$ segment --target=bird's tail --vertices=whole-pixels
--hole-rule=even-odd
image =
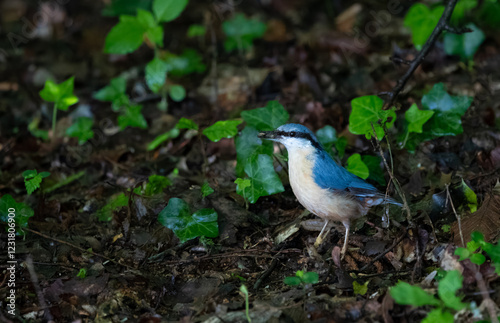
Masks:
[[[401,207],[403,206],[403,204],[390,197],[384,197],[382,204],[391,204]]]

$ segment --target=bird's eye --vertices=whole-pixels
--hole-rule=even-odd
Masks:
[[[290,136],[293,137],[297,136],[296,135],[296,132],[292,132],[294,131],[290,132]]]

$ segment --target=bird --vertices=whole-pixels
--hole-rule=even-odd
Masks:
[[[386,196],[364,180],[348,171],[337,163],[324,148],[311,130],[300,124],[289,123],[283,125],[272,131],[265,131],[259,132],[258,137],[283,144],[288,152],[288,163],[289,181],[293,191],[300,204],[312,213],[325,220],[324,225],[314,244],[316,248],[323,242],[322,235],[330,221],[342,222],[346,230],[343,247],[341,253],[341,260],[345,256],[350,231],[351,221],[365,215],[372,206],[383,204],[394,204],[400,206],[402,205],[392,198]]]

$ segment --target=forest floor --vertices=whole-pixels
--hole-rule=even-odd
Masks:
[[[500,285],[491,263],[479,267],[453,256],[455,248],[470,240],[472,231],[482,231],[487,241],[495,242],[500,231],[500,194],[497,186],[500,170],[500,36],[493,30],[483,30],[487,37],[469,64],[445,53],[439,40],[396,100],[398,117],[440,81],[452,95],[474,97],[471,106],[462,118],[463,133],[425,141],[412,152],[383,144],[384,156],[394,164],[394,176],[399,180],[411,210],[412,225],[400,209],[390,208],[390,222],[383,207],[373,208],[352,234],[345,260],[338,260],[344,237],[343,225],[336,223],[319,249],[312,248],[323,221],[308,212],[297,202],[281,164],[275,163],[286,191],[263,197],[247,207],[244,199],[235,192],[236,153],[234,139],[212,142],[200,135],[179,135],[151,152],[145,148],[155,137],[174,127],[181,117],[192,119],[203,128],[219,120],[239,118],[241,111],[265,106],[269,100],[278,100],[290,114],[290,122],[303,124],[315,131],[329,125],[348,140],[342,164],[351,154],[378,155],[375,141],[348,132],[352,98],[391,90],[408,66],[391,62],[391,55],[410,60],[416,55],[409,31],[403,25],[404,11],[390,15],[385,2],[364,1],[352,6],[335,1],[263,1],[191,2],[182,16],[167,25],[164,42],[169,51],[180,54],[188,46],[201,52],[206,71],[174,79],[186,87],[187,97],[179,102],[168,99],[168,113],[156,108],[162,97],[146,91],[143,68],[153,55],[146,44],[130,55],[103,54],[105,37],[118,18],[101,15],[106,4],[94,1],[68,1],[63,7],[31,1],[6,0],[1,4],[3,57],[0,82],[0,196],[8,194],[35,210],[22,236],[16,236],[15,317],[7,313],[9,266],[1,264],[0,321],[113,322],[247,322],[242,284],[248,288],[251,322],[418,322],[429,312],[429,308],[397,305],[387,290],[401,280],[435,291],[434,277],[442,270],[457,269],[463,274],[463,301],[482,309],[477,280],[478,267],[495,304],[500,304]],[[95,120],[93,140],[80,145],[76,139],[63,136],[45,141],[32,135],[27,126],[37,117],[39,129],[51,128],[52,107],[38,95],[48,77],[61,81],[75,76],[74,92],[80,103],[58,114],[57,130],[69,127],[72,113],[91,114]],[[181,244],[174,232],[160,224],[157,216],[173,197],[182,198],[194,210],[211,207],[218,213],[218,238],[196,238]],[[116,130],[116,115],[108,102],[97,101],[92,95],[121,73],[127,73],[130,100],[141,104],[148,129],[130,128]],[[235,11],[257,16],[267,24],[267,31],[246,54],[224,51],[221,23]],[[132,192],[154,174],[167,176],[172,184],[159,194],[145,196]],[[34,169],[51,173],[40,189],[28,196],[22,173]],[[318,273],[319,283],[288,286],[283,280],[299,271]],[[111,210],[108,222],[96,215],[118,192],[127,195],[127,204]],[[38,28],[38,36],[23,35],[42,10],[51,10],[51,19]],[[211,25],[205,38],[185,38],[186,31],[192,23]],[[464,201],[462,181],[477,195],[477,211],[471,214]],[[215,192],[203,198],[200,188],[206,180]],[[7,234],[2,232],[0,244],[7,251]],[[476,321],[466,310],[462,321]],[[389,138],[396,144],[397,133],[389,131]],[[43,189],[68,180],[51,191]],[[385,170],[380,181],[390,183]],[[372,181],[383,193],[387,187]],[[400,201],[392,186],[388,192]]]

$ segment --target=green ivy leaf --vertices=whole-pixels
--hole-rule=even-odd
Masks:
[[[483,250],[487,253],[496,269],[495,271],[499,276],[500,274],[500,243],[493,244],[489,243],[483,242]]]
[[[483,245],[485,243],[484,236],[481,232],[477,231],[475,231],[471,233],[472,242],[473,241],[479,243],[481,245]]]
[[[261,140],[258,136],[259,132],[255,129],[249,126],[246,126],[235,139],[235,143],[237,155],[237,161],[236,172],[238,176],[243,176],[244,172],[244,168],[252,156],[262,154],[272,156],[273,152],[273,142],[266,140]]]
[[[164,30],[162,26],[156,26],[156,27],[148,29],[146,32],[146,37],[157,46],[162,47],[163,47]]]
[[[222,28],[227,38],[224,44],[225,49],[229,52],[236,49],[247,50],[251,48],[254,40],[263,36],[267,28],[266,24],[256,19],[247,19],[244,14],[238,12],[233,18],[226,21],[222,24]]]
[[[66,129],[66,134],[70,137],[74,137],[78,138],[80,146],[86,142],[94,136],[94,133],[92,129],[93,123],[93,119],[86,117],[80,117],[71,126]]]
[[[120,22],[112,28],[106,38],[104,52],[111,54],[125,54],[130,53],[138,49],[143,42],[143,37],[147,29],[137,18],[132,16],[122,15],[120,18]]]
[[[347,161],[347,165],[346,169],[351,173],[363,179],[364,179],[368,178],[369,174],[369,170],[365,163],[362,160],[360,154],[356,153],[349,157]]]
[[[486,259],[486,258],[483,254],[477,253],[470,255],[470,261],[475,264],[477,265],[481,265],[485,263]]]
[[[155,19],[150,11],[141,9],[139,9],[141,8],[137,9],[137,21],[146,29],[155,27],[158,25]]]
[[[188,204],[180,198],[170,198],[168,205],[158,214],[158,221],[166,227],[172,230],[182,243],[200,236],[212,237],[217,237],[219,233],[218,231],[217,214],[213,209],[201,209],[191,215],[190,213]]]
[[[199,128],[199,127],[193,120],[182,117],[178,122],[176,125],[176,128],[179,129],[183,129],[198,130]]]
[[[218,121],[214,124],[204,129],[202,133],[207,136],[210,141],[217,142],[224,138],[231,138],[235,136],[238,132],[237,126],[242,123],[242,120],[226,120],[224,121]]]
[[[201,188],[201,192],[203,197],[209,196],[210,194],[214,193],[214,189],[210,187],[209,183],[206,181],[202,184]]]
[[[481,244],[480,243],[473,240],[466,243],[468,244],[466,245],[467,249],[471,254],[477,251],[481,246]]]
[[[451,16],[450,21],[454,26],[458,25],[464,20],[466,13],[477,7],[477,0],[459,0],[456,5]]]
[[[399,281],[395,287],[390,288],[390,293],[391,297],[395,300],[395,302],[401,305],[411,305],[415,306],[434,305],[440,305],[439,301],[432,295],[428,293],[418,286],[413,286],[405,282]]]
[[[382,140],[385,134],[381,124],[385,124],[388,129],[392,127],[395,121],[396,117],[394,110],[383,110],[383,100],[377,96],[365,96],[356,98],[351,101],[352,110],[349,119],[349,129],[352,134],[365,135],[368,140],[373,136],[373,128],[375,130],[378,140]]]
[[[345,150],[347,146],[347,138],[343,136],[341,138],[340,136],[335,144],[335,148],[337,151],[339,158],[343,158],[345,154]]]
[[[173,101],[179,102],[185,99],[186,95],[186,91],[184,87],[180,85],[171,85],[169,89],[169,94]]]
[[[466,307],[466,304],[462,303],[460,298],[456,296],[456,292],[462,287],[463,277],[460,272],[456,270],[452,270],[447,272],[444,278],[439,281],[438,290],[438,294],[440,298],[445,304],[445,305],[458,311]]]
[[[434,137],[438,137],[463,133],[461,118],[472,102],[473,97],[463,96],[451,96],[446,91],[443,83],[436,83],[433,87],[422,99],[422,104],[424,108],[435,112],[431,120],[424,125],[424,132],[430,133]]]
[[[386,184],[383,168],[381,166],[381,158],[377,156],[363,155],[362,157],[362,161],[367,167],[369,171],[369,174],[368,178],[373,180],[379,183],[380,185],[385,186]]]
[[[363,284],[359,284],[357,281],[353,281],[353,290],[355,295],[363,295],[367,294],[369,281],[367,281]]]
[[[144,129],[146,129],[148,125],[141,112],[142,109],[142,105],[135,105],[127,107],[123,115],[118,116],[118,124],[122,130],[129,126],[132,127],[138,127]]]
[[[174,128],[169,131],[156,137],[153,141],[148,144],[147,148],[148,152],[155,149],[164,142],[170,139],[175,138],[179,135],[180,132],[178,128]]]
[[[472,60],[476,52],[485,39],[485,35],[477,26],[472,23],[466,25],[466,27],[474,31],[470,32],[461,34],[447,33],[444,36],[444,46],[445,52],[449,55],[456,55],[460,56],[461,60],[464,61]]]
[[[169,65],[165,62],[157,57],[156,57],[146,65],[145,72],[145,77],[146,83],[152,92],[157,93],[162,88],[166,81]]]
[[[114,112],[119,111],[121,107],[128,106],[129,104],[129,97],[125,94],[126,90],[126,80],[122,77],[118,77],[111,80],[110,84],[100,90],[93,95],[94,98],[98,100],[108,102],[112,102],[112,108]]]
[[[452,314],[447,311],[442,309],[443,308],[436,308],[432,310],[428,313],[428,314],[422,321],[422,323],[454,323],[454,318]]]
[[[75,104],[80,100],[73,94],[74,86],[74,77],[70,77],[69,79],[59,84],[54,83],[52,80],[47,80],[43,89],[39,93],[42,98],[43,99],[48,102],[55,102],[55,108],[60,110],[67,111],[69,106]]]
[[[323,146],[327,152],[331,153],[332,148],[333,146],[337,141],[337,136],[335,128],[329,125],[328,125],[316,131],[316,135],[319,141]]]
[[[164,58],[165,62],[169,65],[169,70],[170,75],[177,76],[182,76],[194,73],[201,73],[205,71],[206,65],[202,63],[203,58],[196,50],[192,49],[185,49],[181,55],[176,55],[171,53],[167,53]]]
[[[158,21],[162,22],[166,22],[171,21],[177,18],[182,12],[188,4],[188,0],[153,0],[153,11]]]
[[[277,101],[269,101],[265,107],[255,109],[241,112],[241,115],[248,125],[260,131],[271,131],[284,124],[288,121],[289,117],[288,113],[281,104]]]
[[[297,277],[285,277],[284,281],[284,285],[285,284],[289,286],[297,286],[301,284],[301,279]]]
[[[459,260],[460,261],[462,261],[469,258],[471,254],[471,253],[467,248],[459,247],[457,249],[456,247],[454,254],[460,257]]]
[[[405,113],[405,119],[408,124],[408,133],[422,133],[423,129],[423,125],[434,115],[434,111],[430,110],[419,110],[415,102]]]
[[[404,21],[404,25],[410,29],[412,33],[412,39],[413,43],[417,50],[421,50],[423,46],[429,37],[436,26],[444,11],[444,6],[440,5],[430,9],[426,5],[421,3],[418,3],[411,6],[406,15]]]
[[[148,183],[145,190],[145,195],[150,196],[157,194],[162,193],[166,187],[170,186],[172,183],[169,178],[159,175],[150,175],[148,179]]]
[[[99,209],[96,213],[97,218],[101,221],[106,222],[108,222],[112,220],[114,210],[120,207],[124,207],[128,205],[128,198],[124,193],[120,193],[111,197],[108,201],[108,202],[103,208]]]
[[[233,182],[237,185],[236,190],[237,194],[246,198],[245,194],[245,190],[246,188],[251,186],[251,183],[250,179],[246,178],[245,179],[241,178],[238,178]]]
[[[487,25],[491,27],[496,29],[500,28],[500,19],[497,18],[500,17],[500,3],[496,0],[487,0],[483,2],[483,3],[480,9],[478,20]]]
[[[192,38],[192,37],[203,36],[206,34],[206,30],[205,26],[197,24],[193,24],[189,26],[187,33],[187,37]]]
[[[314,272],[306,272],[302,275],[301,279],[304,283],[309,284],[315,284],[319,282],[319,277],[318,273]]]
[[[23,203],[17,203],[11,195],[5,193],[0,200],[0,221],[4,223],[9,223],[9,209],[12,211],[14,209],[16,234],[19,235],[23,235],[26,233],[22,230],[27,227],[29,218],[34,215],[34,211],[27,205]]]
[[[268,155],[259,154],[251,156],[249,160],[245,165],[244,169],[247,175],[249,176],[251,183],[250,187],[245,188],[244,195],[250,203],[255,203],[259,197],[271,195],[276,193],[283,192],[284,188],[277,173],[275,172],[272,158]]]

